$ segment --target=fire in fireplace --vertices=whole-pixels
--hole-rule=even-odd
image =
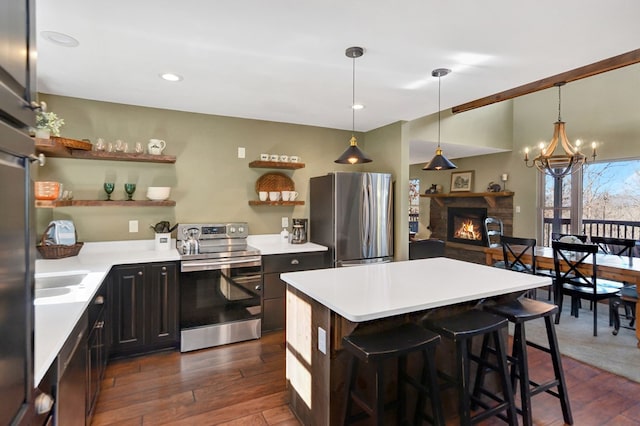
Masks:
[[[484,221],[487,215],[487,208],[473,208],[451,207],[448,208],[447,237],[448,241],[483,246],[487,244],[486,235],[484,228]]]

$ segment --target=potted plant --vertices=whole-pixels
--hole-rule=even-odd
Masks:
[[[59,118],[54,112],[38,111],[36,118],[36,137],[39,138],[48,139],[51,135],[56,136],[60,136],[60,128],[64,123],[64,119]]]

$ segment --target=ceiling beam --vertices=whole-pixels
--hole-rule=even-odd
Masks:
[[[556,83],[569,82],[589,77],[633,64],[640,63],[640,48],[632,51],[562,73],[540,80],[469,102],[456,106],[452,107],[452,113],[458,113],[485,106],[535,92],[553,87]]]

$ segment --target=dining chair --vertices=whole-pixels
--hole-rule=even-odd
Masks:
[[[501,244],[503,252],[503,258],[506,269],[534,274],[536,273],[536,262],[535,255],[536,239],[508,236],[501,236]],[[526,263],[523,258],[526,254],[530,255],[530,261]]]
[[[500,247],[500,240],[504,232],[504,228],[502,220],[492,217],[487,217],[484,222],[485,228],[485,234],[487,239],[487,243],[489,247]]]
[[[636,240],[632,239],[628,239],[596,236],[590,236],[591,243],[597,244],[602,253],[615,255],[632,257],[633,255],[636,244]]]
[[[613,334],[617,335],[620,325],[620,317],[619,308],[623,307],[625,311],[625,317],[630,320],[630,324],[632,327],[635,317],[635,301],[623,297],[624,290],[631,284],[621,281],[606,280],[604,284],[619,288],[620,290],[616,297],[610,300],[610,322],[614,327]],[[591,243],[597,244],[601,253],[628,257],[632,264],[634,252],[636,245],[636,240],[619,238],[596,236],[590,236]]]
[[[551,237],[552,241],[559,241],[561,238],[566,237],[571,237],[571,236],[575,237],[581,241],[582,243],[586,243],[587,239],[586,235],[575,234],[571,234],[559,233],[552,232]]]
[[[594,244],[576,244],[553,241],[552,245],[555,273],[555,300],[559,309],[554,323],[559,324],[563,303],[563,295],[571,296],[571,315],[579,317],[579,300],[584,299],[593,302],[593,335],[597,337],[597,310],[599,301],[614,298],[618,294],[619,288],[599,285],[597,277],[597,260],[598,246]]]

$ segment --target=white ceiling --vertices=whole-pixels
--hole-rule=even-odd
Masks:
[[[405,0],[396,3],[388,0],[250,0],[226,1],[110,0],[35,0],[38,38],[38,90],[44,93],[184,111],[344,129],[352,128],[352,60],[344,55],[348,46],[362,46],[366,53],[356,61],[356,102],[366,106],[354,116],[356,131],[367,131],[401,120],[411,120],[437,112],[437,78],[430,76],[433,68],[448,67],[454,72],[442,80],[442,105],[444,109],[636,49],[640,38],[640,2],[636,0],[539,0],[531,3],[509,0],[462,1]],[[412,163],[427,161],[433,155],[434,141],[412,141]],[[56,45],[40,36],[41,31],[57,31],[78,39],[80,46],[72,48]],[[486,153],[473,147],[449,146],[441,142],[448,157],[455,158]],[[164,82],[158,75],[167,72],[179,74],[185,79],[177,83]]]

